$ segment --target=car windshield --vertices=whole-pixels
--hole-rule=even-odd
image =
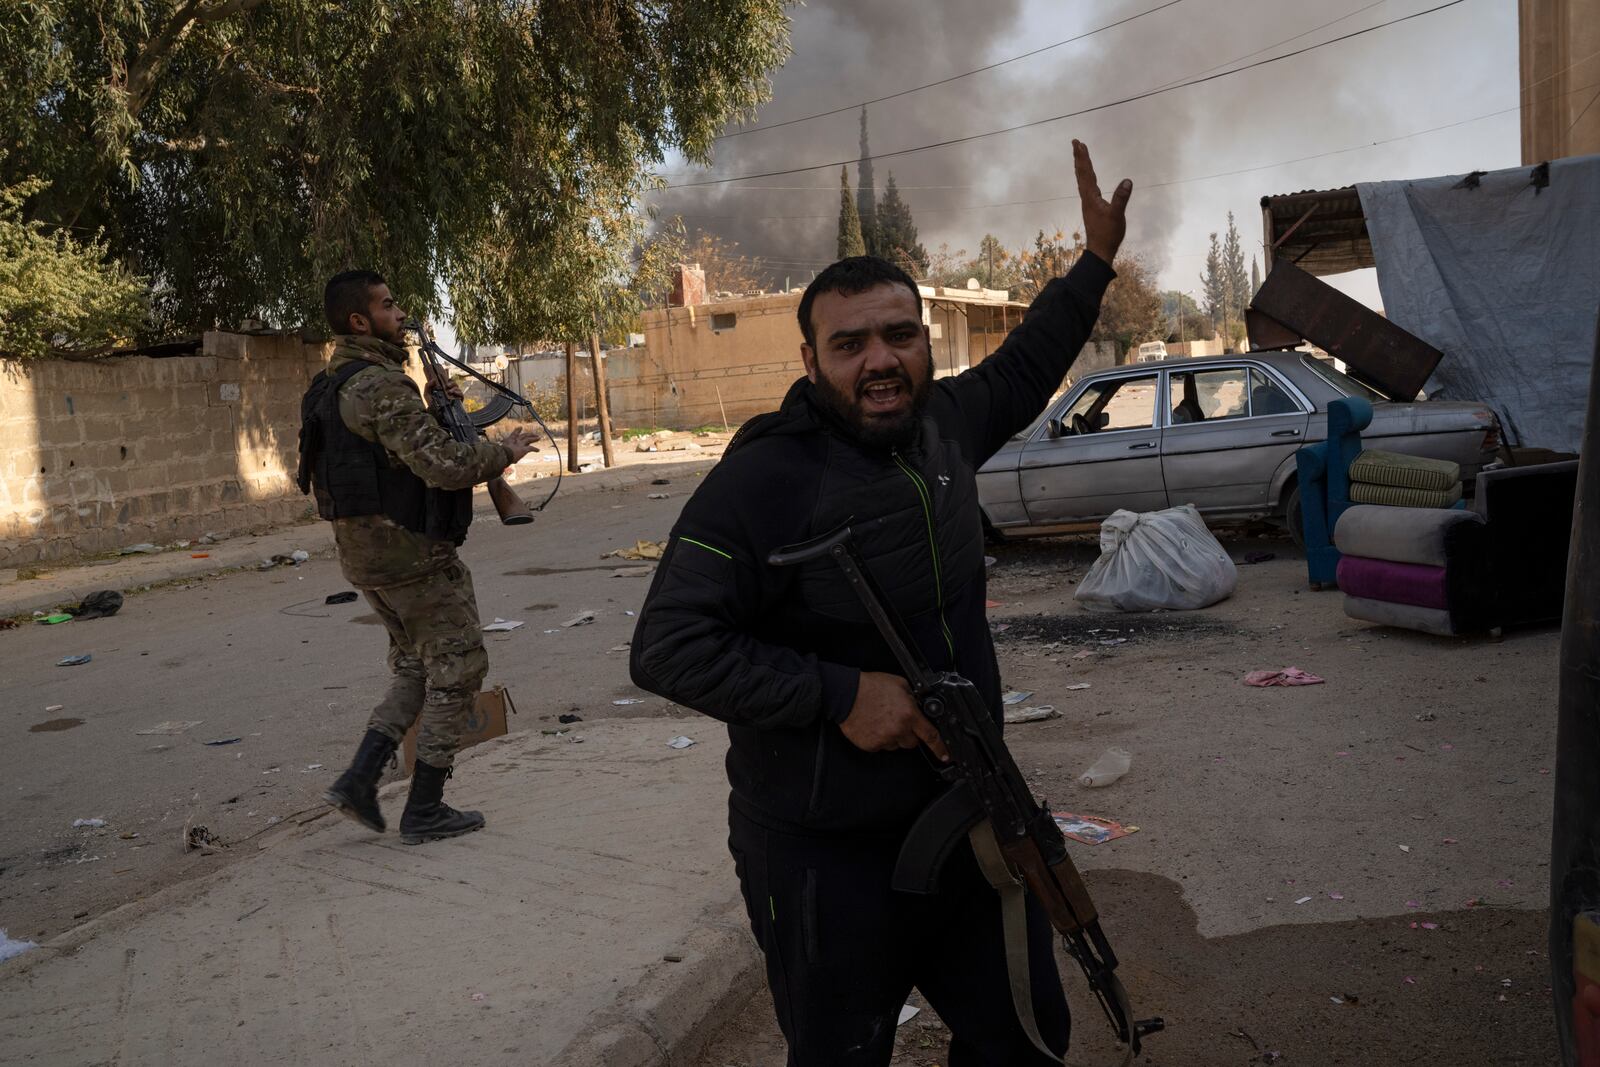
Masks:
[[[1336,369],[1331,363],[1306,354],[1302,359],[1303,363],[1333,388],[1347,396],[1363,398],[1373,402],[1384,402],[1386,397],[1346,374]]]

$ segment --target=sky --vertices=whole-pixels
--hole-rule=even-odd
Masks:
[[[840,162],[858,157],[859,104],[1040,49],[1041,53],[867,108],[878,192],[892,170],[926,247],[975,250],[986,232],[1013,249],[1032,242],[1035,232],[1080,229],[1069,141],[1087,142],[1106,193],[1124,176],[1135,182],[1126,244],[1155,267],[1161,287],[1198,294],[1210,232],[1223,230],[1232,211],[1248,258],[1262,249],[1262,195],[1516,166],[1519,162],[1517,0],[1473,0],[1294,57],[1146,99],[943,148],[890,157],[888,153],[1056,116],[1259,61],[1440,5],[1444,0],[1016,0],[978,4],[920,0],[813,0],[792,9],[792,56],[772,77],[772,97],[753,123],[729,126],[709,171],[670,158],[660,170],[668,185],[823,164],[821,169],[710,186],[667,188],[650,197],[658,211],[733,240],[800,284],[834,257]],[[1371,270],[1327,279],[1373,307],[1380,303]],[[1054,49],[1049,45],[1145,12],[1151,13]],[[838,108],[840,114],[766,130],[760,127]]]

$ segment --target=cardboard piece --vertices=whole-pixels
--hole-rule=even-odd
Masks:
[[[480,692],[476,695],[465,729],[462,744],[463,749],[509,733],[509,716],[515,714],[515,708],[508,690],[502,685]],[[416,756],[416,737],[420,720],[403,737],[401,760],[404,776],[412,774]]]

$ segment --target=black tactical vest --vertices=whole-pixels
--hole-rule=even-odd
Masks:
[[[314,495],[320,517],[330,520],[382,514],[404,528],[433,539],[462,544],[472,520],[472,489],[446,490],[430,487],[408,468],[393,461],[383,445],[366,440],[347,428],[339,412],[338,392],[351,377],[373,366],[355,359],[330,375],[326,370],[316,375],[302,400],[302,424],[300,432],[298,482],[302,492]]]

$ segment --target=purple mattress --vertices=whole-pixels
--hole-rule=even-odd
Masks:
[[[1337,572],[1338,588],[1351,597],[1437,609],[1447,609],[1446,568],[1350,556],[1343,556],[1339,562]]]

